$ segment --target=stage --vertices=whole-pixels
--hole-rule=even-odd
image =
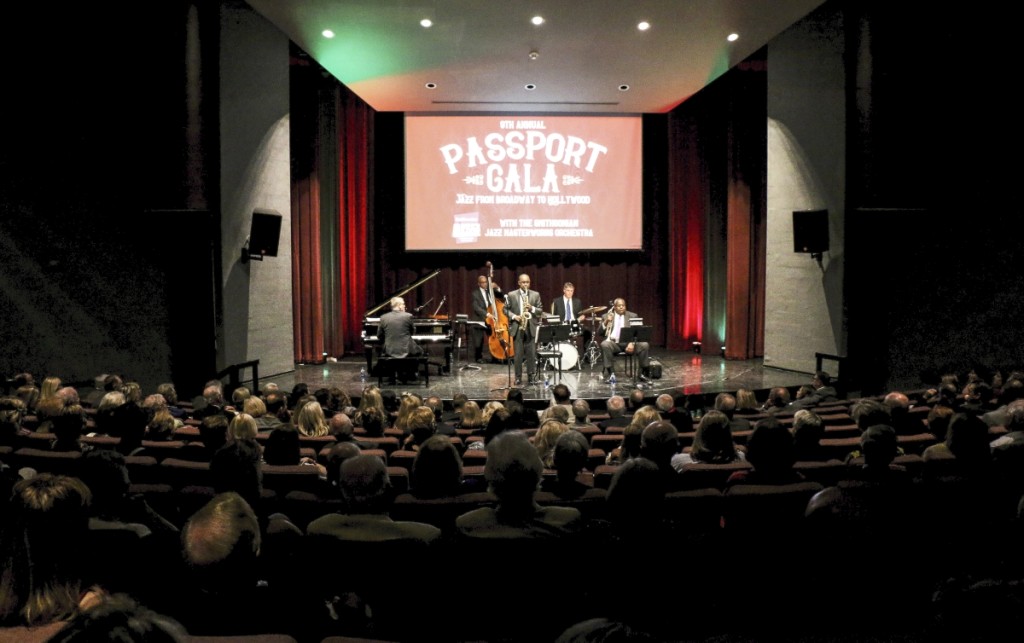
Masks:
[[[662,376],[643,386],[646,396],[653,398],[660,394],[710,395],[745,388],[757,391],[759,401],[766,399],[765,390],[777,386],[791,387],[811,383],[812,374],[764,367],[761,359],[747,360],[727,360],[721,357],[651,348],[651,357],[662,364]],[[422,376],[417,383],[389,385],[385,382],[382,387],[423,395],[436,395],[447,401],[460,391],[475,400],[504,399],[507,390],[514,382],[511,365],[496,363],[485,364],[467,363],[464,356],[456,354],[449,373],[437,374],[444,356],[431,353],[429,385],[425,385]],[[297,365],[295,371],[261,379],[261,386],[273,381],[287,391],[297,383],[306,383],[311,391],[321,387],[340,387],[354,398],[358,398],[364,386],[360,378],[360,369],[366,366],[365,356],[358,354],[319,364]],[[617,371],[618,382],[614,388],[602,381],[600,360],[592,367],[583,360],[576,359],[583,362],[582,367],[559,373],[549,367],[546,371],[552,385],[561,381],[568,386],[573,397],[604,402],[613,393],[625,395],[634,388],[633,379]],[[541,384],[521,387],[526,400],[545,400],[550,397]],[[377,377],[367,377],[367,384],[377,384]],[[616,361],[621,367],[622,357]]]

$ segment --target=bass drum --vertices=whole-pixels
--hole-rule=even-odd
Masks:
[[[562,355],[561,360],[561,367],[563,371],[573,369],[577,365],[579,357],[576,347],[570,343],[566,342],[560,342],[555,345],[553,350],[560,351]],[[550,368],[554,370],[558,369],[558,360],[550,357],[547,361]]]

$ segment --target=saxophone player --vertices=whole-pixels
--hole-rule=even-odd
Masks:
[[[638,361],[641,369],[640,380],[644,382],[650,382],[649,371],[649,346],[648,342],[623,343],[619,341],[620,332],[623,327],[629,326],[630,320],[638,316],[626,308],[626,302],[622,297],[614,300],[612,310],[602,318],[602,333],[605,338],[601,343],[603,373],[603,377],[606,383],[612,374],[615,354],[619,351],[623,351],[633,354]]]
[[[509,330],[513,337],[514,349],[513,360],[516,386],[522,385],[522,373],[524,360],[527,367],[527,383],[536,383],[537,360],[536,355],[536,338],[539,321],[538,317],[542,312],[541,298],[538,292],[530,289],[531,279],[526,273],[518,276],[518,289],[506,295],[505,309],[510,319]]]

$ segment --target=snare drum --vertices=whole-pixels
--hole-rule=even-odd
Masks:
[[[555,344],[553,350],[561,352],[561,368],[563,371],[573,369],[577,364],[579,356],[576,347],[567,342],[561,342]],[[550,358],[547,361],[549,367],[556,370],[559,366],[558,359]]]

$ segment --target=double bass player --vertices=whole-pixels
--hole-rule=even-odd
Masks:
[[[496,284],[491,284],[492,290],[488,293],[488,277],[480,274],[477,281],[479,287],[473,291],[472,300],[473,319],[486,323],[493,318],[492,312],[495,300],[500,300],[503,296],[501,288]],[[486,328],[473,325],[472,330],[472,338],[475,363],[487,363],[494,360],[483,356],[489,354]]]

